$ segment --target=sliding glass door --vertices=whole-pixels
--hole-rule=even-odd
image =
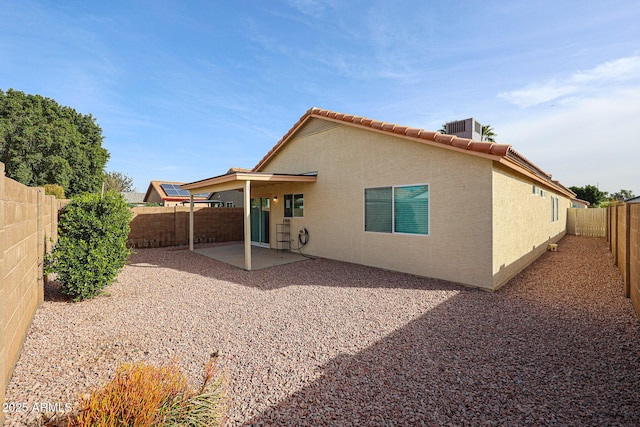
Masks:
[[[252,244],[260,246],[269,247],[269,225],[270,203],[270,198],[266,197],[260,198],[251,198],[251,238]]]

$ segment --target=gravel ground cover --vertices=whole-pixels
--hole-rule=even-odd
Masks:
[[[6,413],[5,426],[32,425],[47,412],[40,404],[54,409],[76,401],[77,395],[106,382],[122,362],[143,361],[160,364],[175,358],[194,382],[198,382],[205,363],[215,351],[229,379],[230,408],[227,425],[241,425],[637,425],[640,418],[640,327],[629,301],[622,296],[622,281],[604,240],[565,236],[556,253],[547,253],[494,294],[450,283],[324,259],[310,260],[257,271],[246,272],[190,252],[168,248],[138,250],[105,296],[79,303],[70,303],[49,288],[44,305],[38,309],[7,391],[6,403],[23,403],[28,410]]]

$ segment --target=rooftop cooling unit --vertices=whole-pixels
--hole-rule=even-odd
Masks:
[[[450,122],[445,125],[447,134],[454,135],[463,138],[467,138],[472,139],[477,141],[481,141],[482,137],[482,125],[473,118],[468,118],[468,119]]]

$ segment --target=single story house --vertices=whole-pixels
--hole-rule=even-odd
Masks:
[[[576,198],[572,198],[571,201],[571,207],[574,208],[589,208],[587,207],[591,204],[589,203],[591,202]]]
[[[490,290],[497,289],[565,235],[567,211],[576,195],[508,145],[478,141],[316,108],[309,109],[250,172],[239,171],[181,185],[192,194],[239,189],[245,193],[245,269],[251,270],[251,243],[273,248],[300,248],[307,254],[456,282]]]
[[[181,205],[185,202],[190,202],[190,196],[189,192],[181,189],[180,186],[185,182],[176,182],[153,180],[150,183],[143,200],[144,203],[155,203],[164,206],[174,206]],[[204,193],[202,194],[197,194],[193,197],[196,202],[205,202],[210,193]]]
[[[640,196],[635,196],[637,197],[630,198],[626,200],[625,199],[625,203],[640,203]]]

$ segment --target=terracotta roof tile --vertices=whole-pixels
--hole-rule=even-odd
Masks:
[[[406,135],[406,130],[407,132],[408,128],[407,126],[400,126],[396,125],[393,129],[393,132],[398,134],[405,135]]]
[[[472,141],[471,139],[455,137],[451,140],[451,145],[455,147],[473,151]]]
[[[453,140],[457,138],[453,135],[449,135],[445,134],[435,133],[433,137],[434,138],[428,138],[433,140],[434,142],[438,142],[450,145],[452,145],[453,141]],[[427,139],[425,136],[423,139]]]
[[[491,142],[482,142],[472,141],[471,144],[471,150],[489,154],[490,153],[492,148],[495,144]]]
[[[491,146],[490,154],[496,155],[501,157],[506,156],[507,152],[509,151],[510,147],[509,145],[501,144],[493,144],[492,148]]]
[[[315,107],[308,110],[271,150],[260,161],[252,171],[258,171],[288,140],[304,122],[313,117],[324,118],[363,128],[368,128],[377,131],[414,139],[422,140],[427,144],[435,145],[440,144],[468,151],[472,154],[494,156],[495,160],[504,159],[507,164],[514,168],[520,167],[562,191],[567,193],[574,194],[561,184],[551,181],[551,176],[542,170],[511,148],[512,145],[478,141],[424,130],[419,128],[407,127],[354,115],[341,113]]]
[[[378,120],[373,120],[369,126],[372,128],[377,129],[382,129],[385,124],[384,122],[376,121]]]
[[[419,129],[415,128],[408,128],[404,131],[407,136],[414,137],[418,137],[423,131]]]
[[[437,132],[433,132],[422,130],[419,129],[419,137],[426,140],[430,140],[435,141],[435,137],[437,133],[438,134]]]

